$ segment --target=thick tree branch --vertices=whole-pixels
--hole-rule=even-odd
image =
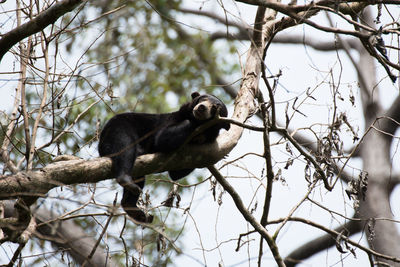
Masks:
[[[39,32],[44,29],[48,26],[56,22],[60,17],[69,12],[75,9],[78,5],[86,2],[88,0],[65,0],[56,3],[44,11],[39,14],[33,19],[23,24],[19,27],[15,28],[2,36],[0,40],[0,62],[3,57],[5,53],[9,51],[9,49],[20,41],[27,37],[31,35]]]
[[[82,183],[93,183],[112,178],[111,171],[111,160],[108,158],[95,158],[97,159],[84,160],[82,159],[54,162],[39,170],[27,171],[1,177],[0,182],[0,199],[9,199],[21,196],[34,196],[41,197],[54,187]],[[241,127],[235,126],[231,131],[221,134],[215,143],[205,146],[186,146],[173,153],[167,154],[149,154],[141,156],[136,159],[134,168],[133,175],[137,177],[152,173],[162,172],[164,171],[184,168],[201,168],[217,162],[225,156],[237,144],[239,132],[243,131]]]

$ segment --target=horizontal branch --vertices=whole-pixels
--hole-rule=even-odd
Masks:
[[[344,48],[342,44],[334,41],[334,40],[330,41],[326,41],[315,38],[309,36],[291,35],[279,35],[274,38],[273,43],[288,44],[300,44],[308,46],[316,50],[321,51],[332,51],[341,50]],[[349,47],[353,49],[356,49],[360,43],[358,39],[349,39],[344,40]]]
[[[108,158],[104,157],[87,160],[83,159],[77,159],[55,162],[48,165],[41,169],[29,171],[22,171],[12,175],[4,176],[0,178],[0,199],[10,199],[22,196],[35,196],[42,197],[51,189],[59,186],[76,184],[81,183],[93,183],[112,178],[111,169],[112,161]],[[133,171],[133,176],[138,177],[148,174],[185,168],[201,168],[214,164],[223,158],[236,144],[242,132],[242,127],[232,126],[230,131],[222,133],[214,143],[200,146],[188,145],[175,152],[169,154],[159,153],[142,155],[136,159]]]
[[[89,160],[79,159],[67,160],[55,162],[48,165],[41,169],[29,171],[22,171],[15,174],[0,177],[0,199],[10,199],[22,196],[31,196],[42,197],[50,190],[58,186],[82,183],[93,183],[112,178],[111,169],[112,164],[111,159],[103,157]],[[163,153],[149,154],[143,155],[137,158],[134,165],[133,176],[138,177],[153,173],[157,173],[170,170],[175,170],[197,168],[202,168],[214,164],[223,158],[235,147],[243,132],[243,128],[233,124],[228,132],[222,132],[214,143],[205,145],[187,145],[174,152],[167,154]],[[234,112],[231,118],[239,122],[245,122],[254,109],[254,93],[251,89],[245,88],[241,88],[236,99]]]
[[[330,6],[335,7],[339,10],[344,13],[356,13],[366,6],[358,6],[361,4],[366,5],[387,4],[398,5],[400,0],[338,0],[327,0],[313,1],[308,4],[302,5],[298,5],[284,4],[267,0],[237,0],[238,2],[242,2],[248,4],[257,6],[261,6],[273,9],[283,13],[288,12],[304,12],[312,10],[322,6],[328,7]]]
[[[223,17],[219,15],[216,13],[203,10],[186,8],[182,7],[180,7],[176,10],[183,13],[196,15],[201,16],[203,16],[219,22],[225,25],[240,28],[242,27],[242,24],[231,20],[226,17]]]
[[[320,10],[326,10],[330,8],[339,15],[346,19],[345,15],[352,15],[356,14],[362,10],[367,6],[373,4],[379,4],[383,3],[394,4],[394,2],[381,0],[377,1],[370,0],[358,1],[344,1],[322,0],[314,2],[314,1],[309,4],[303,5],[288,5],[272,1],[262,0],[238,0],[238,2],[242,2],[248,4],[266,7],[277,11],[288,16],[287,18],[281,18],[281,25],[278,29],[283,29],[295,25],[304,23],[319,30],[332,33],[350,35],[358,38],[362,40],[367,40],[370,36],[371,32],[376,32],[375,29],[363,26],[357,22],[349,20],[349,22],[363,28],[365,31],[357,31],[348,30],[332,27],[326,27],[312,21],[309,18],[316,15]]]
[[[29,21],[3,35],[0,41],[0,62],[3,57],[9,50],[13,46],[25,38],[33,34],[40,32],[48,26],[56,22],[60,17],[69,12],[75,9],[78,5],[83,3],[88,0],[65,0],[60,2],[56,3],[47,9],[36,16],[36,17]]]

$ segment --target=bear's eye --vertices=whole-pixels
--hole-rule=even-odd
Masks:
[[[218,105],[213,105],[211,108],[211,114],[214,116],[216,112],[219,107]]]

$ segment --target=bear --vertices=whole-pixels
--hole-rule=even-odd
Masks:
[[[139,113],[131,112],[118,114],[111,118],[105,125],[100,133],[98,149],[100,157],[110,157],[112,160],[112,174],[123,188],[123,196],[121,201],[121,205],[125,211],[131,218],[140,223],[151,223],[153,219],[153,215],[147,215],[141,209],[137,207],[137,202],[140,195],[145,184],[145,177],[131,177],[135,160],[139,156],[145,154],[150,154],[158,152],[165,153],[172,152],[184,144],[197,127],[215,118],[217,114],[221,117],[228,117],[228,112],[226,106],[220,99],[213,95],[195,92],[191,94],[191,101],[182,105],[179,110],[171,113],[157,114]],[[220,129],[230,130],[230,123],[221,121],[214,124],[199,133],[189,140],[189,144],[195,144],[200,145],[214,142],[219,134]],[[184,177],[193,171],[193,169],[184,169],[180,170],[172,170],[168,172],[172,180],[178,180]]]

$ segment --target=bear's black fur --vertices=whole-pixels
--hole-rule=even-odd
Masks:
[[[99,144],[98,148],[100,156],[109,156],[112,160],[112,173],[116,178],[119,184],[124,187],[123,197],[121,201],[121,204],[127,214],[137,221],[150,223],[153,218],[151,215],[147,216],[144,212],[137,207],[137,201],[145,183],[144,177],[141,177],[133,179],[131,175],[135,159],[140,155],[158,152],[170,152],[180,147],[199,125],[203,124],[215,117],[217,111],[219,111],[219,116],[224,117],[228,115],[227,109],[223,102],[215,96],[207,94],[200,95],[197,91],[192,94],[192,101],[184,104],[180,107],[179,111],[163,114],[131,113],[118,114],[109,120],[104,127],[100,135]],[[229,130],[231,124],[224,122],[220,122],[206,129],[198,135],[193,137],[189,142],[195,144],[203,144],[213,142],[217,137],[221,128]],[[169,171],[169,175],[173,180],[177,180],[189,174],[194,169],[182,169],[184,170]]]

